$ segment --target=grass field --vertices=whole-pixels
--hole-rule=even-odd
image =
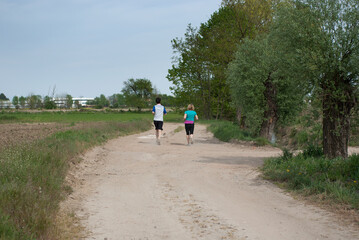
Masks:
[[[19,126],[29,123],[40,123],[35,126],[48,127],[48,122],[64,123],[74,129],[60,128],[46,137],[37,139],[23,144],[11,145],[0,151],[0,239],[59,239],[54,220],[59,208],[59,204],[71,190],[64,180],[67,174],[69,163],[78,160],[78,155],[96,145],[102,144],[110,139],[120,136],[148,130],[152,127],[153,115],[149,112],[138,113],[130,112],[105,112],[93,111],[91,112],[39,112],[35,113],[17,112],[0,112],[0,122],[3,129],[10,125],[19,124]],[[165,117],[165,121],[181,121],[182,114],[170,113]]]
[[[118,121],[124,122],[125,121],[139,120],[143,119],[152,120],[153,117],[151,112],[126,112],[104,111],[72,111],[36,112],[24,112],[20,111],[16,112],[0,112],[0,123],[27,123],[50,122],[59,122],[64,123],[81,122]],[[182,114],[175,113],[170,111],[164,118],[165,121],[174,122],[178,121],[182,121]]]

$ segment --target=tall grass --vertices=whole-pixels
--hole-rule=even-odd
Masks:
[[[262,169],[264,177],[280,184],[286,188],[297,192],[301,194],[315,196],[319,200],[327,200],[335,203],[349,205],[353,208],[359,209],[359,155],[353,155],[346,159],[337,158],[335,159],[328,159],[324,157],[321,149],[311,146],[296,156],[285,150],[282,157],[266,160]]]
[[[208,130],[212,132],[216,138],[217,138],[222,141],[227,142],[232,141],[230,140],[247,141],[252,141],[256,143],[257,145],[262,146],[268,144],[269,144],[268,140],[258,137],[253,137],[249,132],[242,129],[236,124],[233,123],[228,121],[211,121]]]
[[[150,121],[146,120],[122,123],[114,122],[92,124],[90,127],[79,130],[71,130],[63,132],[58,132],[47,138],[24,146],[19,146],[4,150],[0,154],[0,239],[55,239],[57,236],[51,236],[51,231],[48,231],[53,227],[55,216],[59,207],[59,203],[71,189],[63,183],[71,160],[75,159],[78,154],[95,145],[100,144],[113,137],[141,131],[148,130],[150,126]]]

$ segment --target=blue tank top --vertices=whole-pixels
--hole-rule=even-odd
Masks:
[[[187,116],[185,122],[186,123],[194,123],[195,117],[197,114],[195,111],[191,110],[187,110],[186,112],[185,110],[185,114],[187,114]]]

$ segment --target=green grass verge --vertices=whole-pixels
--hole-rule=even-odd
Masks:
[[[269,141],[263,138],[257,137],[252,137],[249,132],[242,129],[241,129],[238,125],[228,121],[208,121],[207,123],[209,124],[208,129],[210,131],[214,134],[215,137],[222,141],[227,142],[232,141],[230,140],[247,141],[252,141],[256,143],[256,145],[261,146],[269,144]]]
[[[180,126],[178,127],[173,131],[176,133],[181,132],[186,129],[185,128],[184,126]]]
[[[262,168],[263,176],[267,179],[274,181],[284,188],[294,191],[305,196],[313,196],[315,200],[328,201],[328,203],[344,204],[358,210],[359,208],[359,155],[353,155],[346,159],[336,158],[338,159],[328,159],[323,156],[321,149],[316,148],[311,146],[296,156],[285,150],[281,157],[273,158],[266,160]]]
[[[35,113],[27,112],[6,112],[4,111],[0,112],[0,123],[24,123],[53,122],[69,123],[76,122],[92,122],[105,121],[109,122],[118,121],[125,122],[123,121],[139,120],[143,119],[152,120],[153,116],[151,112],[126,112],[104,111],[92,111],[74,111],[66,112],[62,111],[50,112],[33,112]],[[177,113],[171,112],[164,116],[164,121],[174,122],[178,122],[182,120],[183,115]]]
[[[102,143],[111,138],[121,135],[125,135],[149,129],[151,125],[149,120],[138,120],[127,122],[102,122],[80,130],[72,130],[56,133],[47,138],[25,146],[19,146],[4,150],[0,154],[0,239],[53,239],[56,237],[51,235],[51,230],[54,226],[54,221],[60,202],[72,190],[63,183],[68,170],[69,162],[74,160],[82,152],[91,147]]]

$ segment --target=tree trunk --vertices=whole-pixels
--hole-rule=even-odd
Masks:
[[[241,125],[242,113],[241,107],[237,107],[236,110],[236,118],[238,125]]]
[[[261,126],[260,135],[270,141],[274,141],[272,140],[275,139],[275,134],[274,130],[278,119],[277,105],[275,100],[276,94],[276,90],[271,78],[271,72],[264,84],[265,86],[265,90],[264,94],[266,102],[267,108],[264,113],[264,118]]]
[[[217,105],[216,116],[216,120],[220,119],[219,118],[220,111],[220,107],[221,103],[220,98],[221,97],[219,93],[218,98]]]
[[[198,72],[198,77],[200,85],[200,91],[201,99],[205,99],[204,87],[202,75],[199,73]],[[204,114],[203,118],[206,119],[207,119],[207,110],[206,101],[203,101],[203,106],[202,104],[203,110],[203,114]]]
[[[325,155],[329,158],[341,157],[346,158],[348,157],[348,150],[349,138],[350,124],[349,117],[342,114],[337,113],[337,117],[333,117],[333,113],[329,110],[323,110],[323,151]],[[329,105],[324,103],[323,105]]]
[[[236,112],[236,118],[237,122],[241,129],[244,129],[245,127],[245,117],[242,113],[242,109],[241,107],[237,107]]]
[[[205,80],[206,80],[205,85],[205,91],[206,91],[204,96],[202,100],[205,104],[205,111],[204,109],[205,114],[205,118],[207,119],[211,119],[212,115],[211,108],[212,107],[211,100],[211,77],[209,73],[210,72],[207,72]]]
[[[330,83],[335,83],[334,86],[335,92],[329,86],[330,84],[322,86],[323,90],[323,151],[326,157],[331,158],[341,157],[346,158],[348,157],[348,150],[350,131],[350,114],[355,102],[355,98],[353,94],[352,88],[349,82],[338,77],[334,81],[330,81]]]

